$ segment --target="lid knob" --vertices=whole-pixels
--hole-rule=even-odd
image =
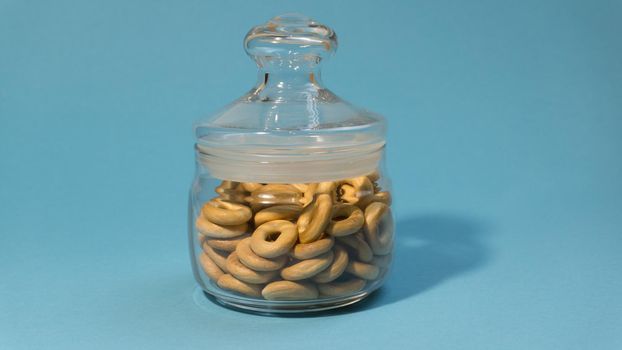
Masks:
[[[267,23],[253,27],[244,38],[244,46],[247,53],[261,66],[270,61],[289,62],[298,62],[303,61],[317,63],[333,54],[337,47],[337,38],[335,33],[332,29],[301,14],[284,14],[270,19]]]

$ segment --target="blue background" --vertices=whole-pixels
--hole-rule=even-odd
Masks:
[[[622,4],[618,1],[416,1],[408,2],[334,1],[0,1],[0,349],[247,349],[321,349],[415,348],[424,349],[621,349],[622,343]],[[192,122],[246,92],[255,81],[255,66],[244,53],[240,42],[248,29],[281,12],[303,12],[336,29],[340,39],[338,54],[323,67],[325,84],[344,98],[386,115],[390,123],[388,164],[394,183],[399,234],[394,272],[384,289],[357,307],[315,316],[280,318],[256,316],[230,311],[195,296],[186,242],[186,196],[193,173]]]

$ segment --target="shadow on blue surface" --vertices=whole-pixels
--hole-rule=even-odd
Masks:
[[[488,228],[484,223],[477,220],[461,216],[445,214],[430,214],[410,217],[403,220],[398,220],[397,227],[397,241],[395,249],[395,256],[391,275],[378,300],[378,304],[388,304],[402,300],[429,290],[449,279],[471,270],[483,267],[490,259],[491,254],[485,241],[488,234]]]
[[[397,222],[397,239],[394,252],[395,256],[389,278],[383,287],[365,299],[351,306],[339,309],[314,313],[278,315],[281,317],[310,317],[335,316],[367,310],[397,302],[427,291],[444,282],[465,272],[474,270],[483,266],[490,260],[491,255],[485,241],[488,234],[488,229],[484,223],[477,220],[452,214],[424,214],[405,218]]]

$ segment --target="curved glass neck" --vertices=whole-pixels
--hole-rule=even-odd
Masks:
[[[321,70],[317,63],[310,64],[306,61],[302,62],[294,61],[278,61],[259,63],[258,80],[256,85],[249,97],[253,100],[281,102],[287,101],[306,100],[319,97],[320,93],[324,88],[321,81]]]

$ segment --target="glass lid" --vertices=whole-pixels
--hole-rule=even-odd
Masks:
[[[335,53],[337,46],[337,37],[332,29],[300,14],[287,14],[273,18],[266,23],[252,28],[244,38],[244,46],[247,53],[259,67],[257,84],[246,94],[233,102],[214,115],[195,124],[195,132],[200,159],[218,176],[229,179],[249,180],[251,175],[239,174],[246,171],[239,168],[224,170],[222,165],[234,160],[252,167],[252,163],[271,163],[272,170],[265,166],[252,176],[255,182],[311,182],[298,180],[318,181],[317,177],[328,180],[350,176],[355,172],[373,171],[379,159],[385,141],[385,122],[381,116],[348,103],[323,86],[321,78],[321,64]],[[351,159],[351,170],[335,169],[335,159]],[[310,175],[304,175],[292,167],[292,162],[303,171],[310,171]],[[304,167],[302,163],[310,164],[310,168]]]

